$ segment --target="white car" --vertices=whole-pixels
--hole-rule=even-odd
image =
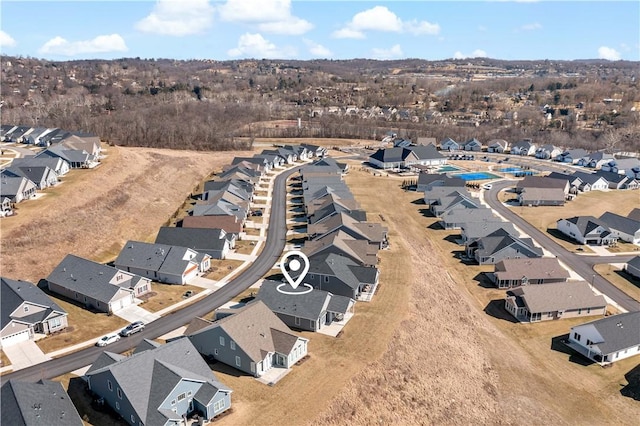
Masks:
[[[118,334],[114,333],[115,334],[109,334],[102,337],[96,342],[96,346],[102,347],[118,341],[120,340],[120,336]]]
[[[492,188],[492,184],[491,183],[487,183],[487,184],[482,185],[482,188],[486,190],[490,190]]]

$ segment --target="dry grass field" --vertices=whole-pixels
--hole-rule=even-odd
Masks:
[[[612,265],[606,264],[602,264],[598,265],[595,265],[594,269],[601,275],[614,285],[636,300],[640,300],[640,279],[636,278],[631,275],[626,273],[626,271]]]
[[[157,283],[153,282],[152,285],[152,291],[149,297],[144,296],[144,302],[139,307],[151,312],[156,312],[166,308],[183,300],[183,296],[186,291],[192,291],[194,295],[202,291],[202,288],[190,285],[174,285]]]

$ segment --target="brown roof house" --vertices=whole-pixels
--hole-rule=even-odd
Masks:
[[[555,283],[542,286],[523,286],[508,291],[505,303],[505,309],[512,315],[521,322],[535,322],[597,315],[604,316],[606,309],[606,301],[603,296],[594,294],[588,283],[582,281],[578,282],[567,282]]]
[[[534,258],[505,259],[495,264],[494,273],[487,273],[487,275],[498,288],[509,288],[532,284],[545,284],[561,282],[565,282],[570,276],[569,272],[560,264],[557,258],[544,257]]]
[[[330,233],[341,230],[356,239],[364,239],[376,244],[381,248],[387,244],[387,228],[378,223],[366,222],[361,222],[346,213],[339,213],[328,217],[324,220],[309,225],[307,231],[310,239],[318,239]]]
[[[567,195],[561,188],[540,188],[532,187],[523,189],[518,196],[518,200],[521,206],[564,206]]]
[[[286,324],[261,301],[255,301],[233,312],[188,335],[190,341],[203,356],[212,358],[256,377],[261,376],[273,368],[289,369],[307,354],[308,339],[299,336],[292,332]],[[202,323],[202,319],[197,320]]]

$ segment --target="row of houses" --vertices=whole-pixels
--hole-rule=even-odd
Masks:
[[[399,169],[420,166],[436,168],[446,164],[447,158],[440,153],[434,144],[429,144],[425,145],[419,144],[400,144],[391,148],[382,148],[370,155],[368,160],[370,164],[381,169]]]
[[[3,141],[26,141],[30,137],[35,137],[32,131],[53,130],[45,135],[52,135],[43,146],[47,147],[34,155],[14,159],[0,171],[0,198],[2,205],[0,217],[13,214],[13,204],[35,197],[37,191],[46,189],[59,183],[61,177],[67,174],[71,168],[93,168],[98,165],[101,153],[100,137],[90,134],[66,132],[59,129],[39,129],[22,126],[1,125],[0,135]]]
[[[637,245],[640,245],[640,208],[634,208],[629,214],[625,216],[609,212],[605,212],[598,218],[591,216],[577,216],[559,219],[556,224],[558,230],[570,238],[581,244],[594,245],[614,245],[618,240]]]

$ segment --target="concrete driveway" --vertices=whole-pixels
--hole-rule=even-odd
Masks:
[[[45,355],[36,344],[35,341],[30,340],[28,341],[22,342],[6,347],[2,348],[4,352],[10,361],[14,371],[50,360],[51,358]]]
[[[160,315],[155,314],[148,311],[136,305],[130,305],[115,312],[113,314],[130,322],[141,321],[147,324],[160,318]]]

